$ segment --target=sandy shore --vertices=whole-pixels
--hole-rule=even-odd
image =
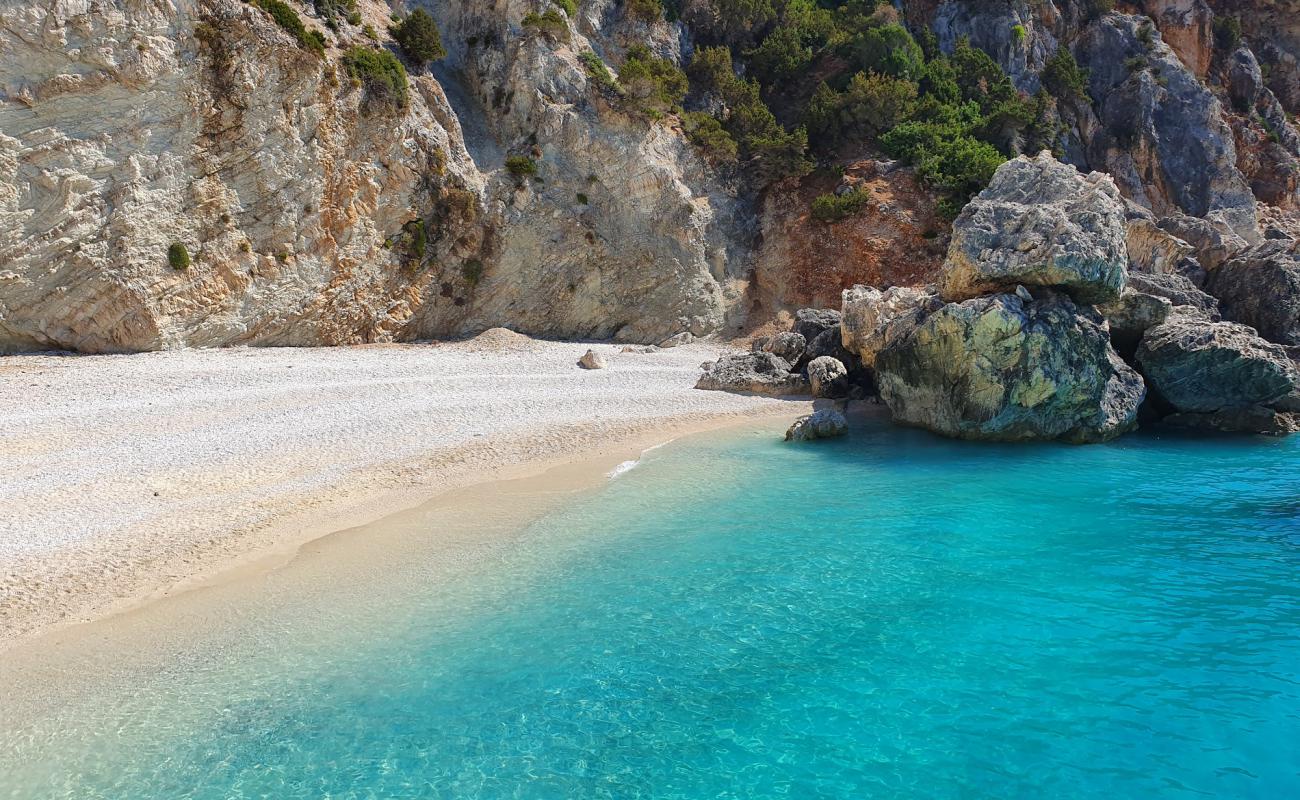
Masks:
[[[306,542],[413,506],[451,488],[536,473],[574,459],[632,452],[684,433],[747,416],[803,414],[808,403],[693,390],[700,362],[717,356],[717,345],[695,345],[648,353],[622,353],[617,345],[595,345],[610,362],[606,370],[584,371],[574,364],[587,345],[534,341],[496,330],[468,343],[309,349],[240,349],[91,357],[30,356],[0,359],[0,461],[8,478],[0,487],[0,648],[58,625],[94,619],[175,592],[251,561],[280,558]]]

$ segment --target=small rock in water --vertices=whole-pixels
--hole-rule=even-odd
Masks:
[[[844,435],[847,431],[847,420],[840,411],[828,408],[819,410],[810,415],[798,419],[790,426],[785,435],[785,441],[810,441],[818,439],[831,438]]]
[[[590,370],[606,368],[607,364],[603,356],[590,348],[581,358],[578,362],[579,367]]]

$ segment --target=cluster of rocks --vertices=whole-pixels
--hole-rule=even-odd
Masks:
[[[1266,239],[1255,245],[1205,220],[1181,215],[1158,220],[1123,200],[1112,179],[1097,173],[1083,175],[1045,153],[1009,161],[956,221],[944,271],[937,286],[845,289],[840,313],[801,310],[793,331],[755,342],[754,352],[725,357],[707,366],[699,387],[782,394],[811,393],[819,397],[849,397],[875,388],[897,422],[964,439],[1106,441],[1151,421],[1225,431],[1286,433],[1300,428],[1300,245],[1288,238]]]
[[[1162,273],[1130,273],[1130,212],[1110,178],[1095,173],[1084,176],[1045,153],[1035,158],[1019,157],[1000,168],[989,187],[959,216],[939,288],[850,289],[843,294],[844,345],[874,371],[880,394],[896,420],[959,438],[1007,440],[1058,439],[1080,442],[1105,441],[1136,427],[1140,418],[1224,430],[1278,433],[1296,429],[1295,400],[1300,373],[1286,348],[1263,337],[1247,321],[1280,342],[1297,332],[1296,289],[1285,289],[1300,276],[1295,243],[1267,243],[1219,261],[1207,272],[1193,256],[1196,247],[1166,232],[1164,253],[1181,252]],[[1184,273],[1199,273],[1224,301],[1221,305]],[[1217,248],[1225,237],[1204,236]]]

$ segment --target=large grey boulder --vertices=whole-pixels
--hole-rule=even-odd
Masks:
[[[1016,285],[1059,287],[1084,304],[1117,300],[1125,284],[1128,261],[1124,205],[1112,179],[1099,173],[1082,174],[1045,151],[1036,157],[1021,156],[999,166],[989,186],[965,207],[955,222],[940,292],[946,301],[960,301],[988,293],[1013,290]]]
[[[817,410],[812,414],[799,418],[790,426],[785,435],[785,441],[809,441],[843,436],[847,431],[848,427],[846,418],[839,410],[827,408]]]
[[[1156,223],[1160,229],[1187,243],[1193,248],[1196,261],[1203,270],[1213,270],[1235,255],[1249,246],[1248,242],[1224,224],[1176,212],[1162,218]]]
[[[847,395],[849,389],[847,368],[840,360],[829,356],[821,356],[810,361],[806,369],[812,395],[817,398],[841,398]]]
[[[1288,396],[1300,381],[1300,376],[1284,348],[1261,339],[1250,327],[1232,322],[1210,322],[1190,316],[1174,315],[1167,322],[1148,330],[1135,357],[1153,393],[1179,412],[1205,413],[1269,405]]]
[[[893,287],[885,291],[860,285],[842,291],[841,334],[844,348],[859,358],[866,367],[873,367],[878,352],[886,346],[897,336],[911,331],[922,318],[942,307],[943,303],[934,292],[927,289],[910,287]]]
[[[1266,339],[1288,345],[1300,345],[1300,242],[1292,240],[1270,240],[1248,250],[1228,261],[1210,275],[1206,288],[1220,300],[1224,316],[1255,328]]]
[[[764,344],[763,351],[770,353],[783,359],[793,365],[797,364],[803,356],[806,348],[806,340],[801,334],[792,332],[783,332],[775,335]]]
[[[811,342],[827,330],[838,329],[841,319],[839,311],[834,309],[822,309],[806,308],[795,311],[795,321],[792,327],[792,331],[804,337],[807,342]]]
[[[1211,321],[1216,321],[1220,319],[1219,303],[1215,298],[1199,289],[1188,278],[1174,274],[1158,274],[1130,273],[1128,288],[1133,291],[1166,299],[1176,308],[1182,308],[1184,312],[1202,316]]]
[[[878,384],[895,420],[957,438],[999,440],[1059,439],[1077,442],[1105,441],[1133,428],[1145,393],[1142,380],[1112,349],[1103,320],[1094,310],[1078,306],[1061,293],[1041,290],[1041,297],[1027,302],[1016,294],[1002,294],[949,304],[925,317],[908,332],[897,332],[875,358]]]
[[[697,389],[739,392],[778,396],[808,394],[808,381],[801,375],[792,372],[789,362],[769,352],[762,351],[721,356],[717,361],[706,364],[703,373],[696,385]]]

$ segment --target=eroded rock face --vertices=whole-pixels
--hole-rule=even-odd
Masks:
[[[897,338],[908,333],[925,317],[942,307],[943,303],[932,290],[909,287],[893,287],[883,292],[872,287],[856,286],[842,292],[841,329],[842,343],[845,349],[859,358],[866,367],[874,367],[878,353]]]
[[[327,43],[320,58],[300,46],[262,10],[238,0],[91,4],[38,0],[5,11],[0,24],[0,334],[0,350],[63,348],[99,352],[233,344],[315,345],[459,335],[503,324],[534,335],[650,342],[717,331],[737,298],[754,237],[735,197],[672,124],[629,117],[600,98],[577,53],[604,49],[625,16],[593,14],[573,22],[567,43],[519,29],[524,6],[480,1],[429,4],[451,53],[435,74],[411,68],[406,109],[373,104],[340,63],[347,46],[372,46],[358,25],[328,30],[304,7],[292,4]],[[503,168],[506,153],[534,156],[541,181],[518,180]],[[675,58],[678,38],[662,23],[640,37]],[[363,21],[384,32],[388,8],[362,2]],[[192,261],[185,271],[169,267],[167,252],[172,243],[184,243]]]
[[[1163,323],[1168,317],[1174,305],[1166,298],[1132,289],[1127,287],[1120,298],[1114,302],[1096,307],[1109,324],[1111,340],[1117,352],[1127,360],[1131,360],[1147,330]]]
[[[1141,0],[1139,5],[1143,12],[1157,23],[1162,37],[1191,72],[1203,79],[1209,70],[1212,60],[1214,12],[1204,0]]]
[[[1024,156],[1009,161],[998,168],[989,186],[967,205],[956,221],[941,284],[941,294],[947,301],[962,300],[983,294],[1014,289],[1015,285],[1060,287],[1085,304],[1116,300],[1125,284],[1128,260],[1124,209],[1113,181],[1097,172],[1085,176],[1045,152],[1032,159]]]
[[[802,375],[792,372],[792,364],[769,352],[760,351],[741,354],[726,355],[706,365],[703,374],[696,384],[697,389],[739,392],[779,396],[807,394],[809,390],[807,380]]]
[[[1095,106],[1099,128],[1085,131],[1088,164],[1111,175],[1124,193],[1151,209],[1159,218],[1179,211],[1197,217],[1212,217],[1249,240],[1258,239],[1254,197],[1244,175],[1239,171],[1232,132],[1225,120],[1221,103],[1172,50],[1148,17],[1110,13],[1083,29],[1073,49],[1080,62],[1089,66],[1089,93]]]
[[[1266,339],[1286,345],[1300,345],[1300,242],[1293,240],[1268,241],[1248,250],[1227,262],[1211,274],[1206,287],[1221,301],[1223,313],[1227,318],[1253,327]]]
[[[1078,442],[1104,441],[1132,429],[1145,391],[1141,378],[1114,353],[1101,317],[1060,294],[1048,291],[1029,303],[1014,294],[1001,294],[948,304],[923,319],[905,335],[897,336],[877,354],[875,362],[881,395],[898,422],[915,425],[955,438],[1002,440],[1060,439]]]
[[[1221,318],[1217,300],[1199,289],[1189,280],[1181,275],[1161,274],[1129,273],[1129,288],[1137,292],[1166,299],[1173,305],[1214,322]]]
[[[1287,397],[1296,387],[1300,377],[1285,350],[1260,338],[1254,330],[1244,325],[1230,322],[1212,322],[1176,314],[1163,324],[1148,330],[1138,350],[1136,358],[1153,392],[1179,412],[1206,413],[1268,405]]]
[[[951,53],[960,38],[964,38],[993,57],[1021,91],[1031,94],[1037,91],[1040,85],[1039,75],[1045,62],[1055,53],[1058,43],[1051,31],[1051,25],[1056,21],[1057,13],[1050,3],[1032,3],[1025,0],[992,0],[992,2],[943,2],[934,13],[933,28],[940,47],[945,53]],[[1010,35],[1017,27],[1024,35]]]

